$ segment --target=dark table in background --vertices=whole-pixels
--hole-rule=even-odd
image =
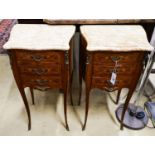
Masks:
[[[105,25],[103,24],[110,25],[117,24],[122,25],[127,24],[142,25],[144,28],[147,34],[148,40],[150,41],[153,31],[153,29],[155,25],[155,19],[43,19],[18,19],[18,22],[21,24],[45,24],[45,22],[48,23],[55,25],[67,25],[72,24],[77,26],[77,32],[80,25],[91,25],[95,24],[96,25]]]

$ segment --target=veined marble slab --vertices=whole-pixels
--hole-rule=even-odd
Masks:
[[[82,34],[86,40],[87,44],[87,50],[90,51],[151,51],[154,49],[153,48],[149,43],[145,32],[142,26],[136,25],[90,25],[86,26],[82,26],[81,25],[80,30]]]
[[[58,26],[49,25],[41,24],[16,24],[12,29],[10,37],[8,41],[4,46],[3,48],[6,49],[18,49],[37,50],[69,50],[70,47],[69,44],[70,41],[75,32],[75,26],[70,25]]]

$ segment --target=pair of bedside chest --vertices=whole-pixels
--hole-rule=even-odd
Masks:
[[[83,131],[86,125],[89,106],[89,95],[92,88],[97,88],[111,92],[112,91],[118,90],[117,104],[118,103],[120,94],[122,88],[129,88],[129,92],[125,103],[125,107],[122,116],[121,129],[123,126],[123,120],[125,112],[131,97],[134,91],[140,76],[143,70],[143,63],[146,52],[152,50],[152,48],[147,41],[145,31],[139,26],[104,26],[100,25],[96,26],[81,26],[80,30],[81,34],[80,41],[80,60],[79,71],[80,89],[79,95],[81,98],[82,78],[85,80],[86,86],[86,97],[85,120],[83,127]],[[73,61],[72,57],[73,55],[73,40],[72,38],[75,32],[75,27],[67,25],[63,26],[56,26],[37,24],[39,25],[31,25],[17,24],[13,29],[9,40],[4,47],[4,48],[9,50],[10,59],[14,77],[24,102],[28,116],[29,123],[27,128],[31,130],[31,120],[29,107],[24,90],[24,88],[29,87],[31,94],[33,103],[34,105],[34,98],[33,89],[36,89],[44,91],[48,89],[57,88],[64,91],[64,112],[66,127],[68,131],[69,129],[67,121],[67,95],[69,91],[71,102],[72,104],[72,94],[71,87],[72,83]],[[135,34],[133,37],[133,31],[137,31]]]

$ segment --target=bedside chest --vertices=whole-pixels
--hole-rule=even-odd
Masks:
[[[67,99],[68,89],[71,97],[72,66],[72,41],[71,39],[73,35],[75,30],[75,26],[59,26],[37,25],[32,24],[32,25],[17,24],[13,29],[9,41],[5,44],[4,48],[9,50],[10,60],[14,77],[24,102],[28,116],[29,123],[28,124],[28,129],[31,130],[31,119],[30,112],[28,104],[24,90],[24,88],[29,87],[31,94],[33,103],[34,105],[34,96],[33,89],[37,89],[43,91],[50,89],[57,88],[63,91],[64,95],[64,113],[65,117],[66,129],[69,130],[67,119]]]
[[[121,121],[121,130],[123,127],[123,123],[124,115],[128,106],[128,104],[136,87],[139,80],[141,74],[143,70],[145,54],[149,51],[153,50],[153,47],[148,43],[145,32],[141,26],[129,26],[125,25],[121,26],[116,25],[114,26],[109,25],[105,26],[101,25],[95,26],[81,26],[80,31],[81,29],[81,39],[80,44],[81,42],[80,61],[80,83],[82,86],[82,77],[84,78],[86,85],[86,102],[85,117],[85,121],[83,126],[83,130],[85,129],[87,120],[89,105],[89,95],[92,88],[98,88],[110,92],[118,90],[117,100],[116,103],[118,103],[120,94],[122,88],[128,88],[128,94],[126,99]]]

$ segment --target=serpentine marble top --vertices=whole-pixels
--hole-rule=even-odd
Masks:
[[[75,32],[75,26],[69,25],[57,26],[42,24],[16,24],[12,29],[10,37],[8,41],[3,47],[5,49],[17,49],[36,50],[69,50],[70,47],[69,44],[70,41]]]
[[[89,25],[87,26],[82,26],[81,25],[80,30],[85,39],[87,43],[87,50],[90,51],[152,51],[153,49],[153,47],[148,42],[146,34],[142,26],[132,25]]]

